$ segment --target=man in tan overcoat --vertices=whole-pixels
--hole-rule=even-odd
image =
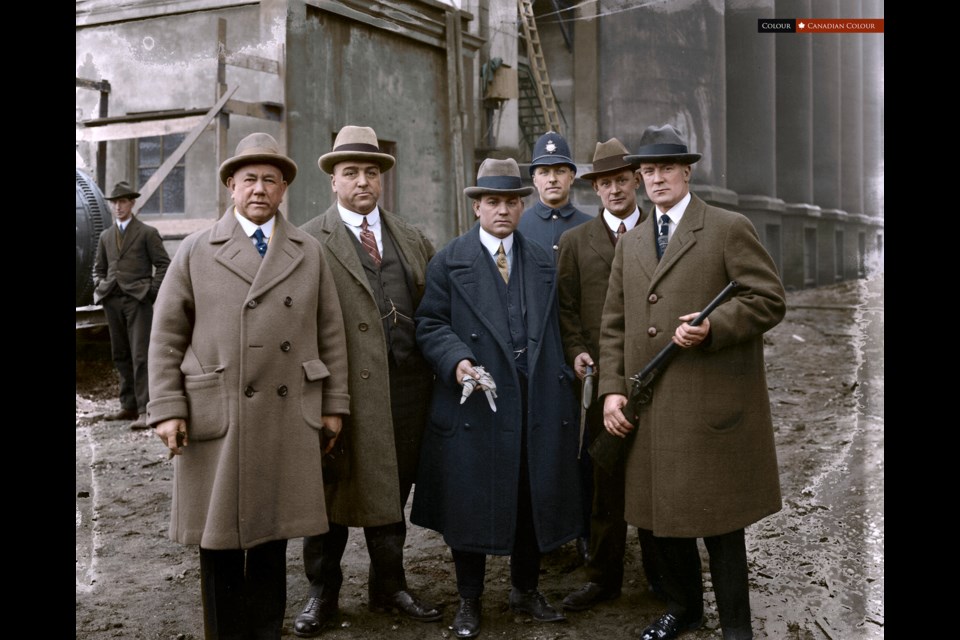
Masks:
[[[626,418],[629,377],[639,371],[671,340],[682,349],[654,383],[652,399],[642,412],[626,458],[625,513],[627,522],[654,532],[668,611],[641,633],[642,640],[665,640],[702,625],[703,593],[697,538],[703,538],[710,557],[710,568],[724,640],[752,638],[744,528],[781,508],[778,472],[764,366],[762,335],[784,318],[784,292],[775,266],[747,217],[708,205],[689,192],[690,166],[699,159],[672,125],[645,129],[637,153],[624,158],[640,165],[640,174],[655,209],[640,225],[617,243],[601,325],[599,391],[604,398],[604,426],[611,434],[625,436],[634,428]],[[733,279],[740,284],[738,291],[698,327],[688,324]]]
[[[432,373],[416,345],[413,317],[423,295],[426,265],[435,253],[432,245],[420,231],[399,217],[380,208],[381,174],[394,166],[396,158],[381,151],[375,131],[371,127],[345,126],[339,131],[332,150],[318,158],[320,169],[329,174],[337,202],[301,228],[322,243],[337,287],[344,318],[349,359],[350,417],[345,423],[342,457],[336,464],[340,477],[327,479],[326,494],[330,532],[304,539],[304,566],[310,584],[308,599],[293,628],[298,637],[315,637],[339,615],[339,594],[343,579],[341,561],[348,538],[348,527],[363,527],[369,554],[368,607],[378,611],[396,610],[417,621],[438,621],[441,612],[409,591],[403,565],[403,548],[406,532],[404,508],[416,476],[421,440],[431,396]]]
[[[238,144],[235,156],[220,165],[220,180],[231,190],[234,203],[212,227],[184,239],[163,283],[157,301],[149,356],[151,393],[147,419],[176,458],[170,536],[179,543],[200,545],[200,571],[206,640],[232,638],[279,639],[286,607],[286,539],[322,533],[328,529],[321,466],[322,448],[333,447],[349,408],[346,344],[342,316],[333,278],[319,243],[278,214],[278,205],[298,169],[269,134],[253,133]]]

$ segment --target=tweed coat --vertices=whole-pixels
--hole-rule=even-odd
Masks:
[[[179,248],[156,302],[149,357],[150,396],[148,425],[175,417],[187,420],[188,443],[181,456],[176,456],[170,536],[175,540],[209,549],[246,549],[268,541],[325,533],[328,529],[322,486],[320,437],[321,415],[348,414],[347,356],[342,317],[333,279],[319,243],[277,214],[268,252],[262,259],[233,214],[232,206],[213,227],[188,236]]]
[[[347,340],[351,413],[348,428],[349,476],[326,487],[327,509],[331,521],[347,526],[362,527],[383,525],[403,520],[400,491],[398,455],[392,419],[387,342],[383,330],[380,311],[355,247],[355,242],[339,215],[338,207],[335,203],[326,212],[302,225],[301,229],[319,240],[325,249],[327,260],[339,293]],[[434,254],[433,246],[418,229],[380,208],[381,220],[393,239],[411,283],[414,308],[420,303],[424,289],[426,266]],[[423,426],[417,432],[403,435],[415,440],[404,455],[417,457]],[[422,364],[424,377],[432,376],[429,368]],[[416,466],[416,460],[405,460],[404,464]]]
[[[161,237],[157,229],[140,221],[136,216],[132,216],[123,234],[120,247],[117,242],[118,228],[116,223],[105,229],[99,237],[93,272],[95,286],[94,302],[98,303],[113,291],[115,287],[143,302],[151,303],[155,300],[167,269],[171,261],[163,246]]]
[[[602,320],[599,392],[628,395],[628,377],[643,368],[670,340],[682,315],[701,310],[733,279],[743,287],[711,314],[709,340],[698,348],[682,350],[656,381],[652,398],[640,416],[640,425],[626,459],[626,520],[635,526],[653,530],[658,537],[707,537],[737,530],[781,509],[779,479],[765,375],[762,334],[780,322],[785,312],[784,292],[773,261],[760,242],[752,223],[740,214],[709,206],[694,194],[661,260],[657,261],[655,246],[655,216],[651,215],[620,239],[616,248]]]
[[[515,539],[523,409],[518,376],[507,328],[508,321],[494,278],[499,278],[490,256],[480,242],[478,224],[441,250],[427,268],[427,289],[417,315],[417,338],[424,356],[433,366],[437,375],[410,522],[441,532],[447,544],[454,549],[489,554],[510,555]],[[520,247],[521,269],[514,268],[511,278],[522,277],[528,334],[527,449],[534,526],[540,550],[547,552],[582,534],[579,477],[570,471],[577,464],[578,429],[576,400],[570,387],[574,374],[564,362],[557,315],[554,259],[539,247],[515,232],[515,247]],[[461,389],[455,378],[456,365],[465,358],[485,367],[497,383],[496,413],[490,410],[484,392],[476,391],[460,405]]]

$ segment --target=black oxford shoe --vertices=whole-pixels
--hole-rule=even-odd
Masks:
[[[426,622],[433,622],[441,619],[441,613],[437,608],[421,600],[406,590],[401,590],[389,596],[371,595],[369,605],[369,610],[377,612],[389,612],[396,610],[407,617],[417,621]]]
[[[534,619],[541,622],[557,622],[566,620],[565,616],[550,605],[539,591],[534,589],[526,592],[513,588],[510,593],[509,600],[510,609],[515,612],[529,615]]]
[[[338,604],[318,597],[310,597],[301,613],[296,617],[294,625],[294,633],[300,637],[314,637],[320,635],[323,629],[333,623],[339,614]]]
[[[601,602],[618,598],[621,594],[621,590],[610,590],[595,582],[586,582],[582,587],[566,596],[562,603],[564,609],[571,611],[583,611],[588,609]]]
[[[672,614],[666,613],[642,631],[640,638],[642,640],[669,640],[677,637],[685,632],[694,630],[702,626],[703,620],[701,618],[693,622],[683,623],[677,617]]]
[[[479,630],[481,617],[481,606],[479,598],[461,598],[459,607],[452,624],[450,628],[458,638],[471,638],[475,637],[479,634]]]

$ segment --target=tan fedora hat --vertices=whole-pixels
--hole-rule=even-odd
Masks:
[[[224,161],[219,168],[219,174],[222,184],[227,185],[227,179],[235,173],[240,167],[251,164],[270,164],[279,168],[285,181],[288,185],[292,183],[297,175],[298,167],[294,161],[280,152],[280,147],[275,138],[268,134],[259,132],[248,135],[239,142],[234,156]]]
[[[488,158],[483,161],[478,170],[477,185],[464,189],[464,194],[472,198],[479,198],[485,194],[526,196],[534,192],[534,186],[524,187],[521,180],[519,168],[517,162],[511,158],[501,160]]]
[[[697,162],[702,156],[698,153],[690,153],[684,136],[672,125],[666,124],[659,127],[651,126],[646,128],[641,137],[639,147],[636,153],[626,156],[626,160],[633,163],[648,162],[660,162],[673,161],[688,165]]]
[[[629,152],[627,148],[616,138],[612,138],[605,142],[598,142],[594,154],[592,172],[584,173],[580,178],[591,180],[603,174],[630,169],[637,169],[640,163],[630,162],[625,159]]]
[[[396,161],[394,157],[381,151],[378,144],[378,139],[374,129],[367,127],[347,125],[339,131],[335,140],[332,151],[322,155],[318,160],[319,167],[328,174],[332,174],[336,164],[348,160],[355,160],[371,162],[379,165],[381,172],[386,172],[394,166]]]
[[[132,200],[140,197],[140,193],[133,190],[127,181],[121,181],[116,183],[109,197],[105,197],[105,200],[111,201],[123,198],[130,199]]]

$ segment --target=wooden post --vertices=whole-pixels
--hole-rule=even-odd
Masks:
[[[107,146],[106,141],[100,141],[97,146],[97,182],[102,192],[107,193],[106,176]],[[107,80],[102,80],[100,84],[99,117],[102,118],[108,117],[109,113],[108,105],[109,95],[111,87]]]
[[[227,90],[226,79],[226,32],[227,26],[225,18],[219,18],[217,22],[217,83],[215,95],[215,101],[219,102]],[[216,167],[220,166],[228,156],[227,146],[228,142],[229,114],[221,112],[216,116]],[[217,207],[218,217],[222,215],[228,205],[227,193],[220,183],[218,172],[215,172],[215,187],[217,195]]]
[[[446,56],[448,99],[448,116],[453,150],[454,170],[454,205],[457,223],[457,235],[463,234],[469,227],[464,206],[465,171],[464,164],[463,129],[463,106],[464,100],[461,82],[462,74],[462,50],[460,28],[459,10],[451,8],[446,13]]]

